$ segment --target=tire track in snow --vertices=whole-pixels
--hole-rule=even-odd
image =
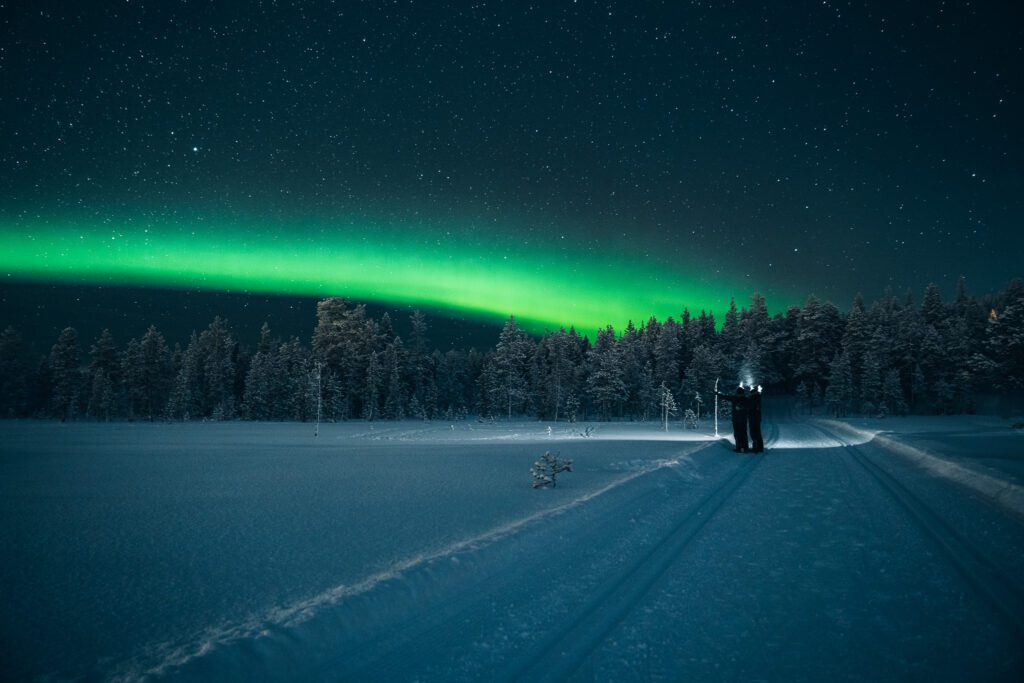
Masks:
[[[1015,633],[1018,638],[1024,639],[1024,589],[1012,580],[1009,575],[953,528],[940,516],[896,478],[835,433],[813,423],[814,428],[841,445],[846,453],[903,509],[919,530],[951,565],[964,580]]]
[[[598,589],[584,608],[575,614],[573,619],[548,635],[507,673],[503,680],[515,681],[529,679],[564,680],[573,675],[585,662],[587,658],[615,629],[672,565],[706,525],[741,486],[761,462],[761,457],[746,459],[725,481],[706,494],[697,504],[688,509],[675,526],[652,547],[630,563],[626,570],[606,580]]]

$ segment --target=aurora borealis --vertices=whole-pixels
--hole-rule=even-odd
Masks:
[[[729,305],[721,293],[729,288],[714,283],[692,284],[669,267],[653,265],[652,260],[631,262],[626,254],[581,257],[572,249],[559,248],[551,241],[537,240],[526,244],[497,239],[468,245],[459,235],[425,226],[412,230],[406,225],[398,227],[375,224],[303,223],[299,226],[255,225],[253,221],[156,225],[140,228],[127,222],[95,231],[65,219],[61,224],[11,227],[0,232],[0,268],[19,278],[42,281],[168,287],[319,296],[343,294],[354,299],[447,309],[497,321],[515,314],[527,328],[540,331],[570,324],[589,331],[611,323],[621,330],[628,321],[679,314],[680,300],[722,311]]]
[[[514,314],[533,331],[571,324],[584,330],[711,308],[719,319],[732,298],[741,306],[760,291],[774,313],[813,294],[845,308],[858,292],[868,300],[937,282],[948,297],[961,274],[975,292],[994,291],[1016,274],[1023,251],[1022,26],[1008,4],[777,3],[758,7],[705,2],[439,2],[350,3],[286,1],[246,6],[172,1],[10,7],[0,20],[6,47],[0,51],[0,270],[6,283],[45,305],[67,286],[113,287],[307,296],[339,295],[362,301],[490,321]]]

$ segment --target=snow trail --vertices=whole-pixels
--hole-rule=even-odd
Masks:
[[[844,446],[845,452],[883,489],[901,506],[938,551],[958,572],[965,581],[987,602],[992,609],[1017,635],[1024,643],[1024,590],[1011,579],[1009,574],[976,548],[895,477],[834,432],[815,423],[815,428]]]

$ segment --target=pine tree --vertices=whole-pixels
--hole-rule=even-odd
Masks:
[[[837,309],[830,303],[821,303],[813,295],[808,297],[806,304],[800,314],[795,345],[795,376],[809,385],[817,386],[828,374],[829,365],[840,342],[843,328],[842,319]]]
[[[428,388],[428,356],[427,325],[425,315],[419,310],[414,310],[410,317],[411,331],[409,337],[409,341],[407,359],[412,388],[411,395],[419,404],[423,405]]]
[[[588,393],[597,407],[601,419],[607,420],[611,418],[614,410],[627,397],[620,354],[616,345],[613,327],[609,326],[599,331],[597,339],[589,357]]]
[[[898,370],[892,369],[886,372],[882,388],[882,406],[884,406],[886,414],[893,415],[905,415],[907,412],[907,406],[903,389],[901,384]]]
[[[227,327],[226,322],[218,316],[199,336],[199,347],[202,363],[203,390],[201,397],[203,408],[203,416],[219,420],[227,420],[234,417],[235,409],[235,398],[234,391],[235,369],[233,360],[236,344]]]
[[[202,416],[200,402],[198,395],[201,369],[202,365],[200,360],[198,335],[193,331],[189,343],[181,355],[181,363],[177,374],[174,378],[171,391],[165,411],[168,418],[188,420]],[[138,343],[131,339],[129,347],[134,343],[137,350]],[[130,355],[127,350],[125,354],[125,359]]]
[[[731,376],[736,376],[741,363],[741,356],[744,349],[742,331],[740,327],[740,319],[734,299],[731,299],[729,308],[727,312],[719,338],[719,346],[725,365],[726,372]]]
[[[702,344],[695,349],[690,365],[686,369],[682,386],[682,396],[693,396],[697,394],[709,396],[713,393],[715,379],[721,375],[723,363],[719,352],[706,344]]]
[[[654,416],[659,406],[660,392],[660,388],[655,382],[654,372],[650,360],[644,366],[641,372],[640,389],[639,399],[642,419],[646,421]]]
[[[643,372],[645,358],[643,352],[641,335],[634,325],[630,320],[625,331],[617,343],[624,380],[625,394],[624,404],[626,412],[633,418],[642,418],[644,413],[641,397],[645,390],[643,384],[644,379]]]
[[[87,408],[87,414],[94,419],[109,421],[115,412],[116,392],[116,383],[119,376],[119,360],[113,337],[108,329],[104,329],[90,349],[91,360],[89,370],[91,378],[90,385],[90,396]]]
[[[945,319],[945,307],[942,301],[940,290],[936,284],[932,283],[927,286],[925,291],[921,309],[921,313],[925,324],[936,326],[941,324]]]
[[[275,393],[274,388],[276,359],[270,348],[261,342],[260,348],[266,348],[266,351],[259,351],[253,356],[247,373],[243,398],[243,413],[249,420],[267,420],[274,416]]]
[[[387,348],[383,365],[383,372],[387,379],[387,386],[382,416],[389,419],[404,419],[406,404],[406,391],[402,377],[405,358],[403,345],[400,338],[396,338]]]
[[[853,401],[854,389],[849,355],[845,352],[836,354],[830,366],[829,383],[825,395],[825,401],[831,413],[837,417],[844,417]]]
[[[670,387],[676,387],[680,379],[679,357],[681,348],[680,329],[676,322],[670,317],[663,324],[659,326],[653,348],[655,379],[659,384],[663,382]]]
[[[580,402],[574,391],[570,391],[565,400],[565,413],[570,423],[576,423],[578,415],[581,406]]]
[[[550,385],[555,422],[559,417],[559,412],[568,393],[572,391],[576,369],[576,365],[573,361],[573,353],[576,345],[573,339],[563,328],[556,333],[549,336],[551,350],[550,355],[550,373],[548,381]]]
[[[81,388],[81,375],[79,365],[79,352],[77,340],[77,333],[74,328],[68,327],[63,330],[51,350],[49,364],[52,380],[51,407],[54,415],[58,416],[62,422],[74,418],[77,412],[79,396]]]
[[[373,421],[380,416],[380,398],[383,388],[384,375],[383,374],[383,369],[376,352],[372,352],[370,356],[367,369],[366,388],[366,395],[363,404],[364,418]]]
[[[1003,306],[988,321],[984,346],[986,353],[995,365],[995,386],[1003,391],[1024,388],[1024,287],[1019,280],[1014,280],[1004,294]]]
[[[141,365],[141,376],[143,387],[143,414],[151,421],[164,412],[170,382],[169,361],[170,363],[169,351],[163,336],[154,326],[150,326],[139,345]]]
[[[861,296],[858,294],[851,307],[850,313],[847,317],[842,340],[842,348],[849,356],[851,367],[851,371],[854,381],[855,391],[859,387],[862,374],[864,356],[870,347],[870,331],[868,325],[868,321]]]
[[[528,382],[528,361],[531,356],[531,345],[524,332],[518,328],[514,316],[510,316],[501,333],[495,351],[493,359],[496,384],[491,391],[499,392],[510,421],[514,410],[521,407],[527,394]]]
[[[276,358],[273,364],[274,374],[270,383],[272,397],[271,416],[276,417],[306,422],[315,417],[315,395],[308,380],[312,363],[309,351],[297,337],[293,337],[287,342],[281,343],[276,352]]]
[[[866,414],[872,414],[877,411],[884,400],[882,389],[882,370],[878,355],[869,351],[864,355],[860,388],[860,411]]]

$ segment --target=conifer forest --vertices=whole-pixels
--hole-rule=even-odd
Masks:
[[[530,336],[510,316],[491,349],[430,349],[425,314],[413,310],[406,339],[398,335],[387,312],[378,319],[367,316],[365,306],[337,297],[318,302],[312,339],[281,339],[265,324],[251,343],[245,330],[232,330],[229,310],[186,340],[169,340],[152,325],[138,338],[119,340],[106,331],[94,340],[81,340],[73,327],[64,329],[43,358],[30,358],[19,331],[9,326],[0,337],[0,416],[45,417],[63,420],[315,420],[329,421],[418,419],[431,420],[533,418],[555,420],[661,420],[664,384],[682,410],[701,411],[719,378],[726,392],[738,382],[763,385],[772,395],[792,394],[805,409],[834,416],[973,413],[979,395],[1012,394],[1024,385],[1024,286],[1017,278],[999,293],[974,298],[961,278],[952,301],[943,301],[938,286],[927,286],[919,303],[910,292],[868,303],[857,297],[847,311],[810,295],[804,303],[771,316],[765,299],[756,293],[743,308],[733,303],[720,322],[713,313],[683,311],[680,317],[631,323],[623,330],[604,327],[592,338],[571,328]]]

